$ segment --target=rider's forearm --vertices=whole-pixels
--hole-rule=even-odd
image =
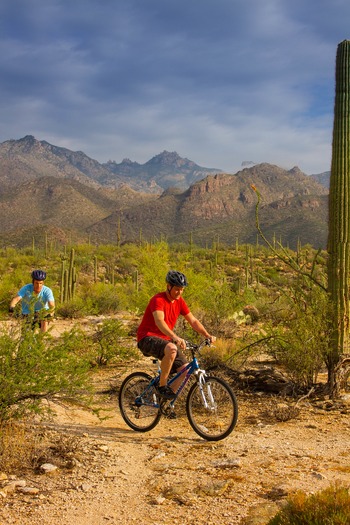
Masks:
[[[194,330],[205,337],[211,337],[211,336],[202,324],[201,322],[196,319],[192,322],[192,324],[191,325]]]
[[[156,324],[160,331],[165,335],[169,337],[175,342],[180,339],[168,326],[165,322],[165,321],[160,320],[156,320]]]
[[[18,303],[21,299],[21,297],[20,296],[16,296],[12,298],[10,302],[10,308],[14,308]]]
[[[49,308],[49,312],[52,314],[54,313],[55,309],[55,303],[50,301],[48,303]]]

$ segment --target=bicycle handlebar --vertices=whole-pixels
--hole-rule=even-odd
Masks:
[[[187,340],[185,340],[186,345],[186,349],[191,350],[193,353],[198,352],[205,346],[211,346],[211,341],[209,338],[205,338],[201,343],[197,344]]]

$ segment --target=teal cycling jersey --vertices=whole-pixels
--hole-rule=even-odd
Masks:
[[[22,299],[21,304],[22,310],[22,314],[25,315],[45,309],[48,310],[49,308],[49,302],[54,302],[54,298],[52,290],[48,287],[44,285],[39,293],[40,294],[35,294],[34,291],[33,284],[27,284],[19,290],[18,294]]]

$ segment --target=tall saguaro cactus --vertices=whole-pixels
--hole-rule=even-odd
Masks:
[[[332,345],[329,357],[329,371],[333,371],[342,354],[350,352],[349,318],[350,280],[350,41],[346,40],[338,44],[336,60],[336,78],[334,116],[331,172],[329,202],[328,265],[328,289],[330,300],[330,313],[332,325]],[[332,387],[332,378],[329,376],[330,386]]]
[[[65,267],[66,256],[62,258],[61,275],[61,287],[60,298],[62,303],[74,299],[76,283],[76,272],[74,262],[74,258],[75,252],[72,247],[71,251],[69,263],[69,267],[67,270]]]

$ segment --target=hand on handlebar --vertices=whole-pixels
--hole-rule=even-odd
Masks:
[[[186,349],[186,342],[185,340],[181,338],[177,338],[174,342],[178,347],[184,350]]]

